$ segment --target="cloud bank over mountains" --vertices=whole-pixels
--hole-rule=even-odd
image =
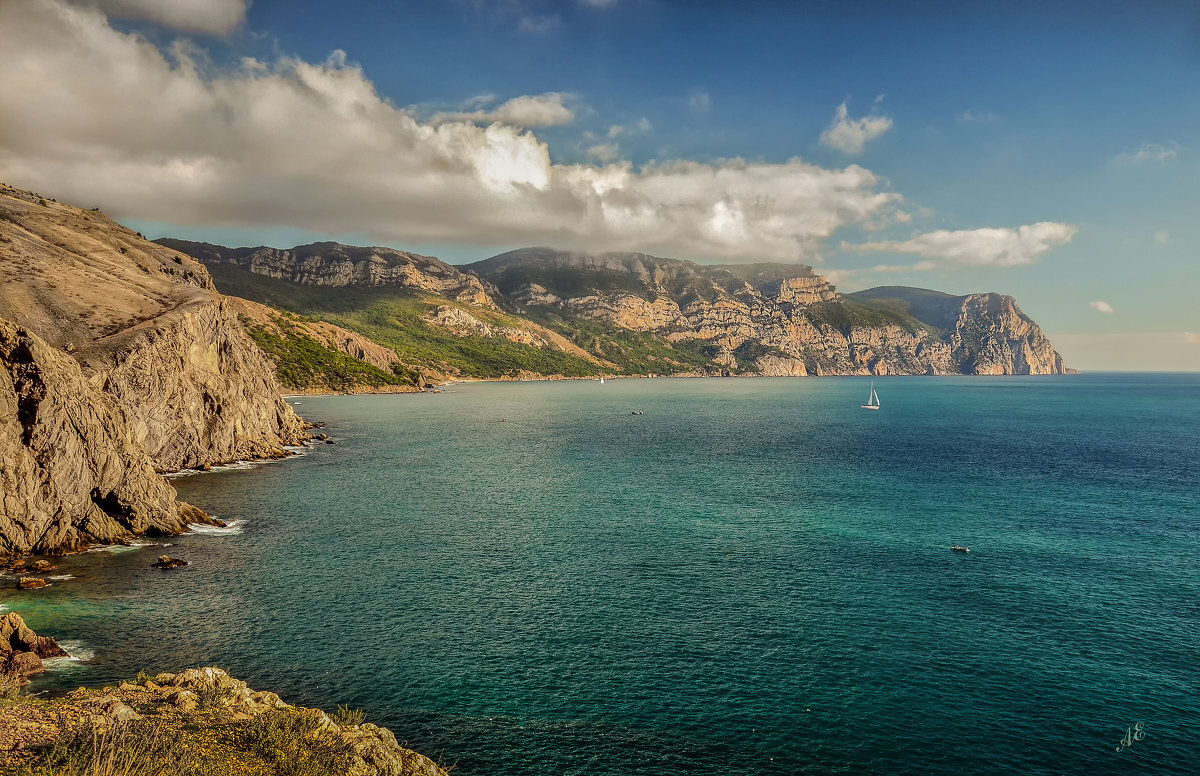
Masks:
[[[245,59],[235,66],[217,69],[188,41],[178,41],[165,52],[140,35],[113,29],[103,12],[137,15],[177,29],[217,33],[242,23],[247,5],[237,0],[179,2],[169,12],[149,0],[37,1],[0,4],[0,50],[5,52],[0,84],[0,172],[9,180],[87,206],[100,205],[114,215],[179,224],[250,228],[288,226],[332,234],[360,233],[382,243],[549,244],[573,250],[636,250],[694,259],[818,261],[826,240],[845,227],[907,221],[900,196],[869,170],[854,164],[834,170],[795,159],[777,164],[742,160],[656,162],[637,168],[606,153],[593,153],[594,165],[553,162],[547,145],[527,128],[568,125],[575,117],[575,96],[563,93],[482,99],[462,112],[426,119],[381,97],[363,71],[338,52],[320,64],[284,56],[273,62]],[[1068,225],[1043,223],[1012,229],[937,232],[900,242],[869,242],[863,250],[907,252],[964,263],[1008,266],[1027,263],[1075,233]],[[888,117],[848,118],[843,104],[830,129],[832,142],[853,150],[891,128]]]

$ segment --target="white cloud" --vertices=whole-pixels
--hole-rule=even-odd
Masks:
[[[1097,300],[1089,302],[1089,307],[1094,309],[1103,314],[1114,314],[1114,309],[1108,302]]]
[[[856,119],[848,118],[848,105],[844,102],[837,107],[832,123],[821,133],[820,140],[822,145],[850,155],[861,153],[867,143],[877,138],[892,128],[893,122],[890,117],[874,115]]]
[[[711,110],[712,104],[712,99],[710,94],[705,90],[701,89],[697,89],[690,95],[688,104],[690,108],[697,113],[703,113]]]
[[[620,158],[620,149],[618,145],[614,143],[602,143],[591,146],[585,150],[588,157],[602,163],[610,163],[615,161]]]
[[[459,121],[489,123],[498,122],[517,127],[537,127],[558,126],[571,123],[576,118],[575,111],[567,104],[575,101],[575,96],[567,93],[550,92],[539,95],[515,97],[493,108],[486,107],[496,100],[494,96],[484,95],[472,98],[466,102],[467,111],[436,114],[431,120],[435,124]]]
[[[845,247],[866,251],[912,253],[932,259],[939,259],[966,265],[983,266],[1013,266],[1030,264],[1055,246],[1070,242],[1078,230],[1074,226],[1052,222],[1041,222],[1015,228],[989,228],[953,231],[941,230],[919,235],[907,241],[888,241],[868,243]]]
[[[380,97],[362,71],[339,55],[321,64],[286,58],[270,63],[251,60],[212,74],[191,63],[183,46],[166,55],[142,37],[113,29],[99,11],[54,0],[34,3],[0,2],[0,106],[0,175],[9,182],[124,217],[180,224],[249,228],[293,226],[330,234],[361,233],[376,241],[397,244],[440,242],[519,245],[550,242],[567,249],[641,250],[683,257],[735,260],[813,260],[823,241],[843,227],[883,216],[901,200],[874,173],[857,165],[831,170],[795,159],[782,163],[754,163],[736,159],[707,164],[677,160],[635,168],[627,162],[602,165],[552,163],[546,144],[531,132],[503,122],[480,126],[470,119],[427,122]]]
[[[1166,244],[1170,241],[1170,236],[1169,232],[1165,231],[1159,231],[1154,234],[1154,238],[1155,242],[1161,245]]]
[[[613,7],[617,5],[618,0],[580,0],[580,4],[587,7],[592,7],[602,9]]]
[[[1117,157],[1118,161],[1129,164],[1162,163],[1177,158],[1181,149],[1177,142],[1166,145],[1155,143],[1142,143],[1138,148],[1124,152]]]
[[[612,125],[607,132],[607,138],[614,139],[623,135],[633,135],[644,134],[652,131],[653,126],[647,118],[644,117],[634,123],[629,125]]]
[[[522,17],[518,24],[518,30],[523,33],[534,35],[546,35],[551,33],[558,29],[561,25],[561,18],[557,14],[553,15],[533,15]]]
[[[170,28],[182,31],[218,35],[227,35],[243,23],[250,4],[249,0],[73,0],[82,5],[91,5],[99,8],[110,17],[148,21]]]
[[[956,122],[961,123],[988,124],[996,123],[1001,120],[998,115],[990,111],[974,109],[968,109],[960,113],[956,118]]]
[[[877,265],[871,268],[875,272],[886,273],[925,272],[936,270],[936,263],[931,261],[926,260],[915,263],[911,265]]]

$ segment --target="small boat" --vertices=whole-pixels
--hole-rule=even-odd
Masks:
[[[953,551],[967,553],[970,551],[968,547],[956,544],[949,548]]]
[[[867,404],[860,405],[861,408],[875,410],[880,410],[880,404],[878,396],[873,386],[873,382],[872,380]]]

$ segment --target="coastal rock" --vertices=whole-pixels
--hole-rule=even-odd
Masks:
[[[163,569],[171,569],[188,566],[189,562],[181,559],[173,558],[168,555],[163,555],[158,557],[157,561],[150,566]]]
[[[233,309],[215,289],[206,267],[192,257],[149,241],[101,214],[43,200],[34,194],[0,184],[0,304],[1,315],[77,361],[92,388],[114,401],[124,415],[133,442],[144,449],[159,472],[285,454],[284,447],[302,440],[302,423],[279,395],[273,368],[244,333]]]
[[[125,413],[109,396],[97,390],[84,376],[78,363],[63,351],[51,347],[33,333],[0,318],[0,482],[4,496],[0,503],[0,551],[15,553],[74,551],[90,543],[122,542],[146,533],[168,534],[182,532],[189,523],[210,523],[205,512],[177,500],[175,491],[155,470],[152,460],[136,442]]]
[[[18,587],[25,590],[42,588],[47,586],[47,582],[43,579],[32,577],[23,577],[18,580]]]
[[[0,673],[8,673],[23,677],[43,672],[42,658],[69,656],[67,652],[63,649],[50,637],[39,636],[29,627],[18,613],[10,612],[0,618]]]

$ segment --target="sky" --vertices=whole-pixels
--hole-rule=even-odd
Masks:
[[[151,237],[173,236],[232,245],[293,245],[325,239],[402,248],[462,264],[531,244],[593,252],[627,250],[708,263],[774,261],[809,263],[845,291],[904,284],[959,294],[986,291],[1013,294],[1073,367],[1087,370],[1200,370],[1200,85],[1200,6],[1192,2],[836,2],[667,2],[660,0],[344,0],[0,0],[0,181],[104,212]]]

